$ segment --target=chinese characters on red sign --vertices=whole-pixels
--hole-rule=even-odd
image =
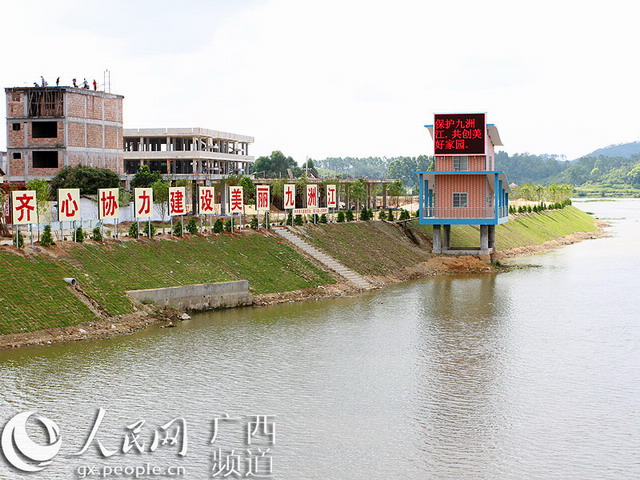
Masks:
[[[295,184],[284,184],[284,209],[286,210],[291,209],[295,209],[295,201],[296,193]]]
[[[80,219],[80,189],[58,189],[58,215],[59,221],[71,221]]]
[[[199,187],[199,213],[206,215],[214,214],[214,187],[204,186]]]
[[[256,207],[258,211],[268,211],[270,208],[270,187],[267,185],[258,185],[256,188]]]
[[[119,188],[106,188],[98,190],[98,213],[99,219],[115,219],[119,218]]]
[[[243,213],[243,187],[239,186],[229,186],[230,204],[230,213]]]
[[[175,216],[184,215],[187,213],[186,208],[186,187],[169,187],[169,216]]]
[[[153,194],[152,188],[134,188],[134,209],[135,217],[140,218],[149,218],[152,216]]]
[[[20,225],[31,224],[37,222],[36,207],[36,192],[33,190],[28,190],[24,191],[11,191],[12,201],[12,218],[13,224]]]
[[[434,138],[434,155],[485,155],[486,127],[486,116],[483,112],[478,114],[436,114],[434,120],[433,134]]]
[[[318,194],[317,196],[318,189],[317,185],[307,185],[307,208],[313,208],[318,207]]]
[[[327,207],[332,208],[336,208],[337,204],[336,185],[327,185],[326,187],[327,203]]]

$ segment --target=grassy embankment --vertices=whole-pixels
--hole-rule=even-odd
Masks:
[[[72,325],[95,318],[94,314],[72,293],[63,281],[63,277],[76,277],[84,291],[110,315],[130,313],[135,309],[123,292],[129,290],[247,279],[254,294],[291,291],[335,282],[332,278],[275,236],[258,234],[201,237],[195,236],[181,240],[129,241],[104,245],[92,244],[72,245],[67,243],[63,249],[54,250],[58,258],[41,254],[33,254],[22,257],[12,252],[0,250],[0,309],[0,334],[15,333]]]
[[[389,273],[425,260],[429,257],[429,244],[420,248],[412,244],[400,230],[382,222],[359,222],[351,224],[333,224],[308,229],[310,241],[348,267],[363,275],[373,275]],[[509,222],[496,227],[496,245],[498,250],[505,250],[517,247],[537,245],[578,232],[591,232],[596,230],[595,219],[577,208],[570,206],[560,210],[551,210],[535,214],[525,214],[513,216]],[[451,232],[453,246],[468,247],[477,247],[480,241],[479,226],[462,225],[452,227]],[[410,230],[424,235],[431,242],[433,227],[410,222]]]
[[[132,312],[134,308],[124,293],[128,290],[247,279],[254,294],[284,292],[334,283],[333,277],[321,270],[277,236],[259,234],[196,236],[178,240],[144,240],[115,243],[73,245],[68,243],[62,248],[53,248],[52,255],[30,254],[23,257],[6,250],[0,250],[0,334],[15,333],[72,325],[95,318],[94,314],[77,298],[63,281],[62,277],[76,277],[84,291],[111,316]],[[346,266],[364,275],[378,275],[393,274],[430,258],[431,227],[411,224],[411,228],[423,242],[417,247],[396,226],[376,221],[305,226],[307,239]],[[507,223],[496,228],[496,242],[499,250],[538,244],[577,232],[588,232],[596,229],[593,218],[573,206],[560,210],[517,216]],[[453,226],[452,239],[455,246],[478,246],[480,228],[472,226]]]

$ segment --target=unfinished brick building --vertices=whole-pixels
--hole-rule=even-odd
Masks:
[[[63,166],[85,165],[110,169],[123,175],[123,96],[113,94],[63,86],[59,87],[23,87],[5,88],[7,111],[7,164],[6,179],[10,182],[25,182],[35,177],[50,180]]]

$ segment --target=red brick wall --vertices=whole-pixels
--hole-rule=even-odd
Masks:
[[[22,93],[9,93],[6,95],[7,105],[7,117],[24,116],[24,97]]]
[[[68,122],[67,127],[68,136],[67,145],[70,146],[76,146],[85,147],[85,131],[84,124],[76,122]]]
[[[13,159],[12,152],[8,152],[9,158],[10,172],[11,176],[17,176],[24,175],[24,157],[26,154],[24,151],[22,154],[22,158],[17,160]]]
[[[99,97],[91,95],[93,96],[87,96],[87,114],[86,118],[97,120],[102,120],[103,116],[103,110],[102,112],[103,103],[103,99]]]
[[[485,156],[468,156],[468,171],[478,171],[487,170],[485,163]],[[437,156],[436,160],[435,171],[453,171],[453,156]]]
[[[88,136],[87,134],[88,144],[88,148],[103,148],[103,129],[102,125],[88,124],[87,126]]]
[[[124,146],[123,145],[121,132],[123,130],[114,126],[105,126],[105,138],[106,136],[105,148],[110,149],[118,149],[123,150]]]
[[[24,146],[24,128],[26,128],[26,124],[22,122],[8,122],[7,126],[8,138],[8,147],[20,147]],[[21,123],[21,129],[18,131],[14,131],[12,124],[15,123]]]
[[[105,98],[105,120],[113,122],[122,122],[122,99],[118,98]]]
[[[75,93],[70,93],[68,92],[65,96],[66,108],[67,112],[67,116],[74,117],[85,118],[85,101],[86,95]]]
[[[488,190],[486,176],[484,175],[442,175],[437,177],[436,184],[436,207],[453,207],[453,193],[468,193],[468,207],[486,207],[485,201]],[[480,211],[460,208],[451,211],[456,215],[447,214],[446,217],[457,218],[476,218]]]

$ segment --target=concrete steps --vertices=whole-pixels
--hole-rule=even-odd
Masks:
[[[354,284],[359,288],[364,289],[371,289],[372,285],[357,273],[347,268],[325,253],[314,247],[284,227],[274,227],[273,230],[278,234],[303,251],[314,258],[327,267]]]

